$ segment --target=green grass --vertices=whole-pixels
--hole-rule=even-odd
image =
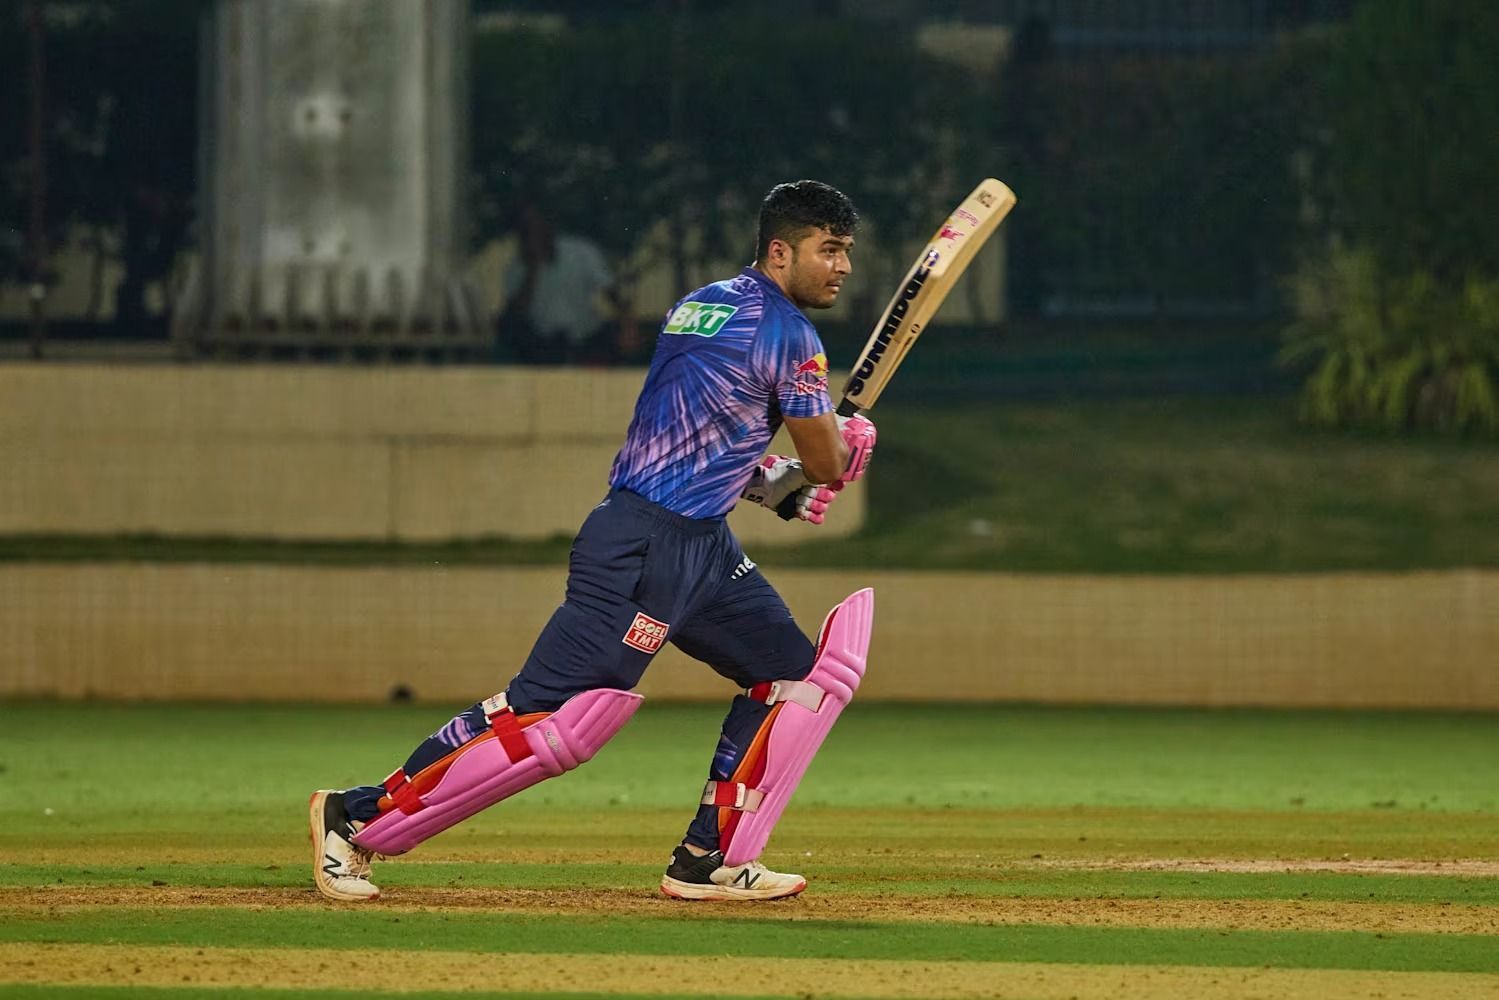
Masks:
[[[381,775],[421,736],[445,720],[449,708],[0,702],[0,798],[9,808],[0,840],[0,943],[288,949],[379,949],[401,962],[433,951],[671,957],[761,955],[837,962],[938,961],[971,964],[979,983],[1003,977],[1004,963],[1497,973],[1499,938],[1483,929],[1482,907],[1499,914],[1499,878],[1275,869],[1276,859],[1499,859],[1499,746],[1494,715],[855,705],[842,718],[773,838],[765,860],[807,873],[814,903],[705,909],[658,899],[653,890],[666,852],[688,819],[722,710],[714,706],[649,704],[594,762],[468,821],[376,873],[392,905],[341,907],[321,903],[310,888],[303,808],[310,788]],[[33,998],[139,1000],[236,994],[219,988],[123,989],[75,985],[12,989],[0,968],[0,995]],[[1279,901],[1274,925],[1155,925],[1148,918],[1154,902],[1194,901],[1191,912],[1236,913],[1261,901]],[[1129,868],[1116,862],[1194,858],[1269,859],[1269,870],[1248,872]],[[1298,926],[1304,903],[1339,907],[1356,929]],[[1384,922],[1397,903],[1408,921],[1462,915],[1461,933]],[[1088,906],[1112,908],[1131,899],[1130,919],[1092,923]],[[432,889],[452,890],[480,905],[447,906]],[[581,900],[621,902],[598,912],[576,912]],[[311,991],[257,992],[278,999]]]
[[[848,546],[803,549],[786,564],[896,566],[927,568],[1053,572],[1283,572],[1499,566],[1499,446],[1428,439],[1358,436],[1309,431],[1293,424],[1290,403],[1273,397],[1171,399],[1004,405],[983,402],[957,411],[897,408],[878,414],[882,441],[871,478],[871,515],[865,531]],[[776,564],[779,557],[766,552],[761,563]]]
[[[989,961],[1134,965],[1230,966],[1410,971],[1499,972],[1499,950],[1489,936],[1345,932],[1224,931],[1216,929],[1109,928],[1047,926],[786,920],[765,907],[755,919],[717,920],[711,935],[697,921],[626,917],[539,917],[528,915],[410,911],[393,914],[370,909],[334,913],[299,910],[264,912],[210,908],[152,913],[127,908],[69,913],[66,917],[12,917],[0,927],[0,941],[117,944],[144,946],[367,949],[568,954],[723,955],[729,940],[735,953],[811,959],[896,959],[906,961]]]
[[[799,795],[805,804],[840,809],[912,808],[965,811],[1072,808],[1318,812],[1362,811],[1392,830],[1423,812],[1471,813],[1499,811],[1499,747],[1492,714],[1039,707],[857,703],[842,719]],[[108,810],[115,831],[147,830],[160,814],[262,813],[315,787],[377,781],[401,761],[410,747],[446,722],[456,706],[119,705],[0,702],[0,785],[9,800],[36,805],[13,819],[23,831],[62,826]],[[545,804],[587,809],[670,809],[694,798],[715,742],[723,705],[650,704],[589,767],[534,793]]]
[[[759,546],[754,556],[764,565],[1121,573],[1290,572],[1499,566],[1499,444],[1309,430],[1295,425],[1293,399],[1273,395],[1015,402],[969,394],[935,406],[929,394],[920,399],[894,395],[875,412],[882,438],[869,480],[870,517],[859,537],[834,545]],[[0,560],[97,560],[263,561],[332,564],[554,564],[566,561],[568,538],[529,542],[494,539],[441,544],[287,543],[248,540],[13,536],[0,539]],[[607,469],[598,471],[601,493]]]
[[[1251,873],[1138,870],[1026,869],[1009,862],[944,866],[928,861],[913,875],[904,852],[899,864],[875,858],[856,865],[815,863],[818,895],[925,897],[960,895],[983,899],[1296,900],[1499,906],[1499,879],[1470,877],[1311,871]],[[309,877],[301,864],[152,863],[139,865],[81,864],[0,864],[0,888],[83,887],[306,889]],[[569,863],[425,862],[418,857],[381,870],[383,888],[482,888],[541,890],[588,886],[604,889],[639,890],[654,883],[660,872],[660,863],[574,862]]]
[[[1499,748],[1493,716],[1477,714],[869,705],[851,707],[810,770],[784,823],[785,843],[832,853],[822,864],[849,864],[848,879],[877,878],[922,853],[925,868],[905,874],[934,892],[977,866],[1022,861],[1097,857],[1489,857],[1499,854]],[[67,851],[141,851],[142,863],[199,862],[206,845],[264,871],[247,873],[251,884],[285,884],[267,865],[300,866],[301,809],[310,789],[376,781],[451,713],[442,706],[130,705],[15,702],[0,704],[0,797],[11,805],[0,839],[0,856],[45,845],[64,876],[80,865]],[[497,844],[526,845],[557,837],[593,863],[654,864],[686,823],[716,737],[721,707],[651,703],[590,765],[466,823],[440,840],[451,861],[477,861]],[[852,860],[846,832],[869,830]],[[622,869],[606,885],[638,877]]]

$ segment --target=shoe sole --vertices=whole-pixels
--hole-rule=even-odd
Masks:
[[[795,897],[805,890],[807,883],[803,878],[794,888],[787,890],[760,890],[710,884],[688,883],[667,876],[662,879],[661,890],[664,895],[672,898],[689,901],[765,901]]]
[[[327,878],[321,867],[324,859],[322,839],[324,833],[323,818],[326,799],[330,792],[324,789],[313,793],[309,802],[309,830],[312,847],[314,883],[320,894],[331,900],[341,902],[370,902],[379,899],[379,890],[372,895],[356,895],[339,891]]]

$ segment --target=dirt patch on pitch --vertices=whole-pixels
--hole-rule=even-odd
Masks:
[[[1036,867],[1079,870],[1180,871],[1185,872],[1271,874],[1322,872],[1338,874],[1424,875],[1439,875],[1459,877],[1499,877],[1499,861],[1470,859],[1437,861],[1426,861],[1403,859],[1344,859],[1170,859],[1066,860],[1035,862]]]
[[[795,899],[766,903],[689,903],[667,899],[647,890],[595,889],[394,888],[379,901],[366,904],[331,904],[309,889],[213,889],[163,886],[159,887],[53,887],[0,889],[0,911],[63,912],[104,908],[166,909],[171,908],[226,907],[258,910],[365,907],[382,911],[482,911],[533,915],[636,916],[663,919],[773,918],[785,920],[1109,926],[1243,930],[1322,930],[1499,935],[1499,907],[1458,904],[1395,904],[1298,900],[1059,899],[811,893]]]
[[[448,953],[441,962],[401,963],[404,973],[359,981],[349,970],[390,968],[393,956],[389,951],[151,947],[105,945],[5,943],[0,944],[0,983],[220,988],[247,987],[303,990],[365,988],[394,993],[416,990],[471,992],[615,991],[631,995],[670,994],[710,997],[754,996],[924,998],[1030,998],[1034,1000],[1196,1000],[1209,995],[1217,1000],[1298,1000],[1331,996],[1421,1000],[1467,1000],[1499,991],[1499,976],[1455,973],[1041,964],[993,962],[791,959],[759,955],[747,957]]]

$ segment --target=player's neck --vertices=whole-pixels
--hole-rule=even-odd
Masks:
[[[791,299],[789,284],[789,270],[784,269],[778,270],[773,270],[762,262],[757,260],[752,267],[767,278],[778,287],[782,294]]]

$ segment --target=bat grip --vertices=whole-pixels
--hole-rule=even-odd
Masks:
[[[839,416],[850,417],[857,415],[860,411],[860,407],[852,402],[849,398],[844,397],[838,405],[836,412]]]

